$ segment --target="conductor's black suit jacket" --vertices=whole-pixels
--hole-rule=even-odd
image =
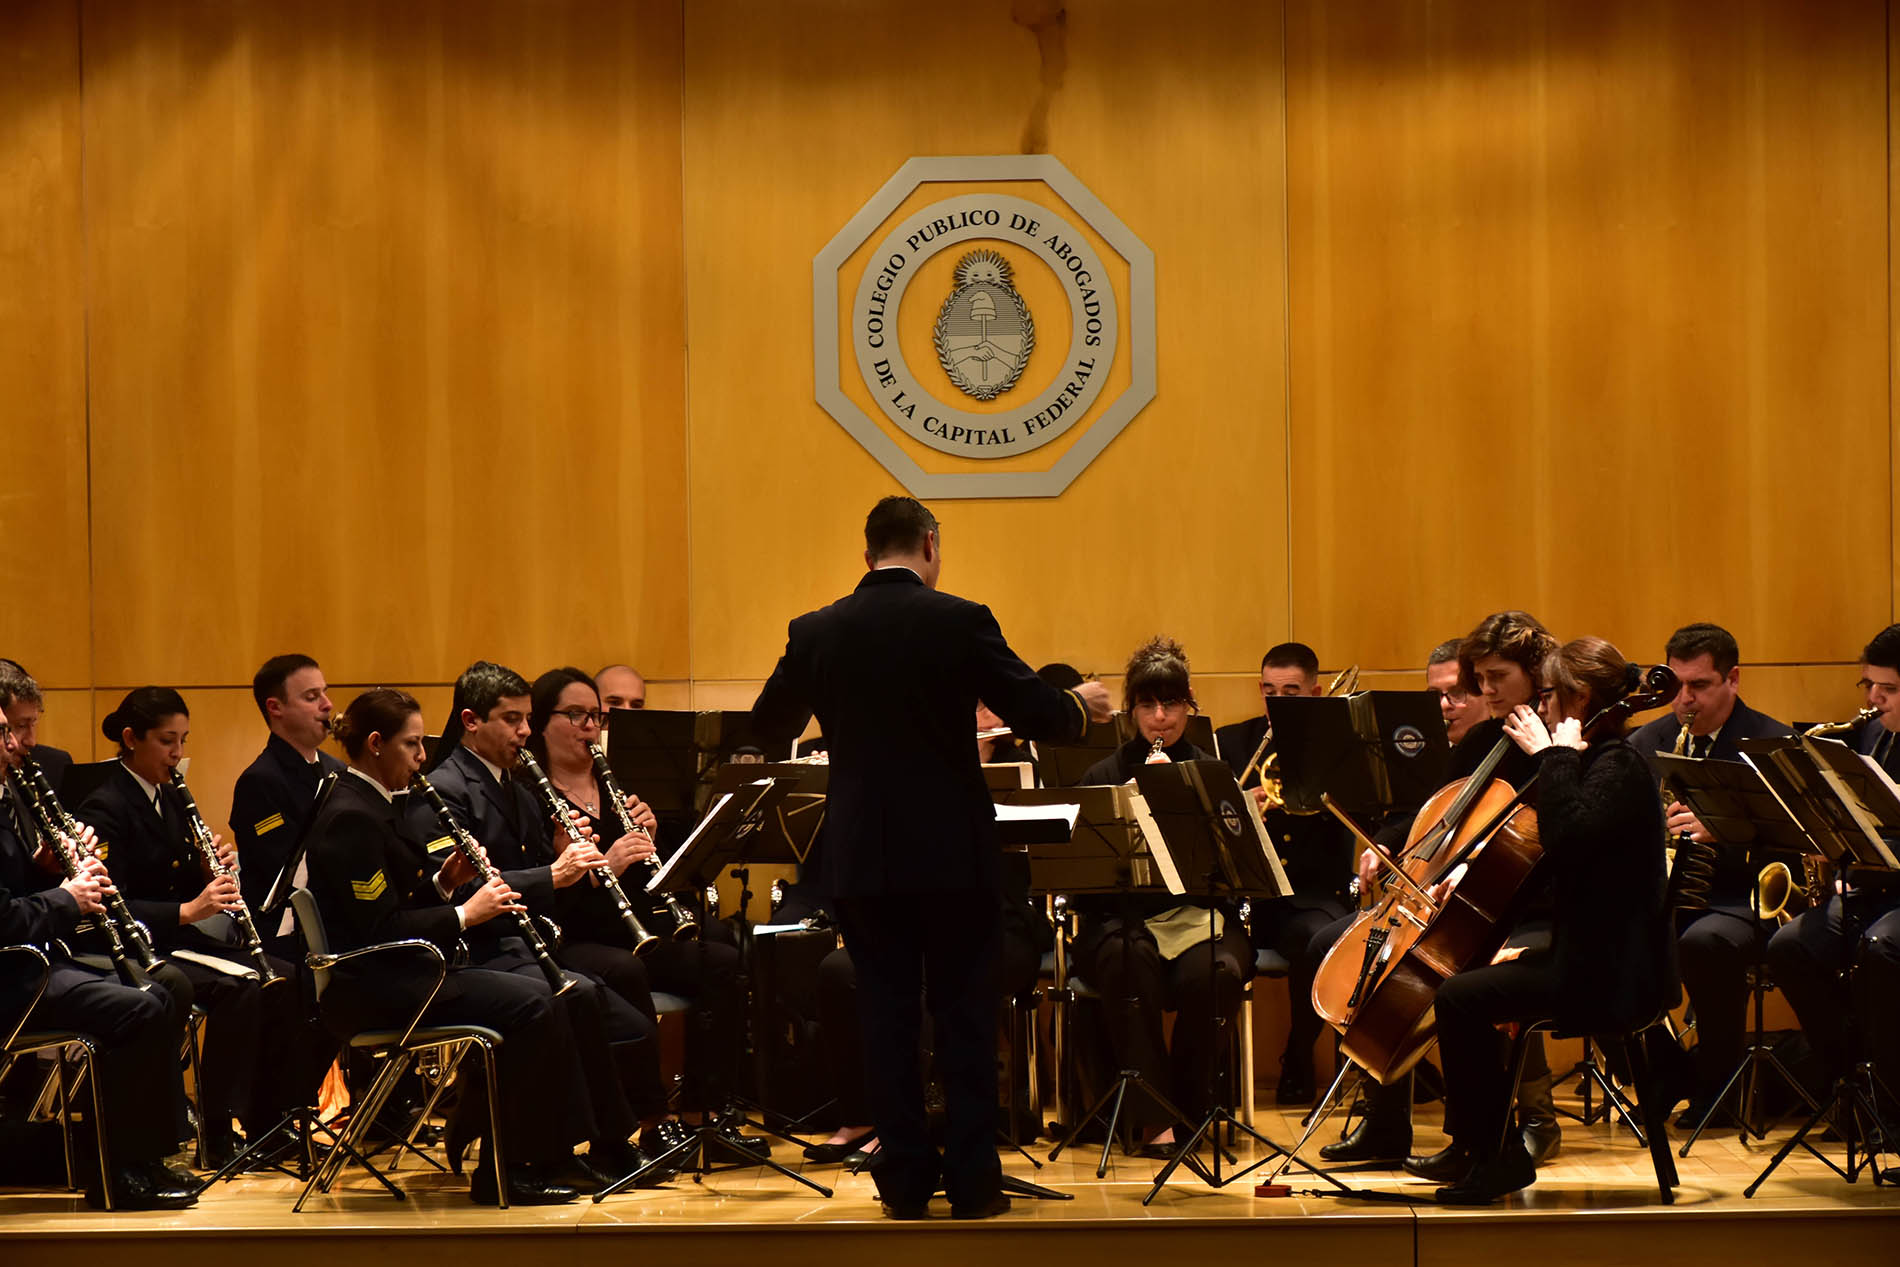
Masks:
[[[1068,742],[1085,731],[1087,711],[1078,694],[1050,687],[1010,650],[989,608],[927,587],[908,567],[868,572],[851,595],[791,622],[786,650],[752,708],[753,724],[766,740],[789,742],[815,713],[829,744],[830,773],[822,852],[826,890],[839,897],[1001,888],[1001,862],[992,801],[980,770],[975,735],[975,706],[981,699],[1021,738]]]

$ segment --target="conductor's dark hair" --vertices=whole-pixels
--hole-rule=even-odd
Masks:
[[[264,663],[253,677],[252,687],[253,697],[260,712],[268,721],[267,702],[272,699],[284,700],[287,678],[302,669],[320,667],[314,658],[300,653],[288,653],[272,657]]]
[[[1458,660],[1462,639],[1452,638],[1438,644],[1428,655],[1427,664],[1428,668],[1444,663],[1454,662]]]
[[[1900,670],[1900,623],[1887,626],[1864,647],[1861,657],[1862,664],[1878,667]]]
[[[359,757],[366,748],[368,737],[373,733],[382,734],[387,739],[395,735],[406,723],[409,717],[421,713],[421,706],[413,696],[396,688],[378,687],[365,691],[352,700],[334,725],[334,733],[348,756],[353,759]]]
[[[1305,644],[1297,642],[1286,642],[1270,648],[1262,658],[1261,669],[1274,668],[1297,668],[1309,679],[1316,678],[1319,672],[1319,662],[1315,651]]]
[[[1460,682],[1468,692],[1475,694],[1481,690],[1475,667],[1476,661],[1495,655],[1521,667],[1534,684],[1540,682],[1545,663],[1558,649],[1557,641],[1542,624],[1529,614],[1520,610],[1508,610],[1487,616],[1462,642],[1459,649]]]
[[[560,696],[570,684],[579,683],[586,685],[595,695],[595,707],[599,708],[599,692],[595,679],[580,669],[571,665],[547,671],[534,680],[531,691],[530,734],[528,745],[536,760],[545,766],[547,757],[544,733],[552,717]]]
[[[1143,701],[1163,702],[1184,701],[1195,704],[1191,686],[1188,657],[1181,645],[1173,639],[1157,634],[1132,655],[1125,669],[1123,700],[1125,710],[1132,712]]]
[[[1740,655],[1737,641],[1729,631],[1713,623],[1697,622],[1677,629],[1665,645],[1665,658],[1686,661],[1708,654],[1715,672],[1725,675],[1739,663]]]
[[[916,499],[903,496],[888,496],[879,501],[867,516],[864,531],[867,552],[874,562],[894,554],[916,552],[923,549],[927,535],[939,529],[938,521],[932,512]]]
[[[43,697],[37,682],[20,666],[12,660],[0,660],[0,709],[11,709],[17,701],[23,700],[36,706],[43,706]]]
[[[462,744],[465,728],[461,720],[462,711],[470,711],[484,721],[503,699],[531,695],[530,685],[519,673],[493,662],[477,661],[464,670],[456,681],[448,717],[429,768],[436,769]]]
[[[189,717],[189,711],[182,696],[172,688],[156,686],[143,686],[128,692],[119,705],[102,720],[101,729],[107,739],[119,745],[124,752],[123,731],[130,729],[135,738],[142,739],[167,718],[181,714]]]
[[[1062,662],[1053,662],[1036,669],[1037,675],[1047,684],[1061,690],[1069,690],[1082,684],[1085,679],[1079,671],[1069,664]]]

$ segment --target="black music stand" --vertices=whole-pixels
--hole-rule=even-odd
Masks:
[[[1835,740],[1800,738],[1742,741],[1743,751],[1782,800],[1793,818],[1807,827],[1815,847],[1833,859],[1850,880],[1854,872],[1892,875],[1897,866],[1891,839],[1900,834],[1900,801],[1890,780],[1871,761]],[[1842,894],[1841,976],[1849,985],[1845,1029],[1850,1068],[1836,1079],[1828,1097],[1781,1148],[1742,1195],[1749,1199],[1797,1147],[1803,1148],[1851,1184],[1863,1170],[1871,1170],[1875,1187],[1886,1182],[1877,1160],[1882,1149],[1894,1150],[1897,1137],[1879,1111],[1879,1079],[1870,1054],[1866,1052],[1852,986],[1861,940],[1866,892],[1849,882]],[[1836,1110],[1845,1110],[1846,1154],[1839,1164],[1807,1139],[1814,1128]]]
[[[757,746],[749,711],[687,711],[644,709],[614,709],[607,719],[607,756],[616,780],[625,788],[635,788],[658,815],[701,815],[713,799],[715,776],[737,749]]]
[[[692,835],[646,884],[647,892],[698,891],[730,865],[743,877],[747,862],[793,862],[791,854],[779,850],[767,828],[768,820],[795,785],[792,779],[766,778],[747,783],[735,791],[720,795]],[[652,1174],[674,1168],[691,1171],[696,1183],[713,1170],[712,1150],[718,1148],[731,1158],[727,1169],[763,1166],[830,1198],[833,1191],[767,1157],[760,1157],[723,1135],[723,1129],[750,1126],[787,1143],[802,1143],[745,1113],[737,1094],[730,1094],[725,1111],[706,1114],[687,1140],[648,1160],[646,1164],[593,1194],[595,1204]],[[750,992],[745,966],[752,947],[743,908],[751,893],[746,885],[738,927],[742,988]]]
[[[1080,785],[1084,776],[1090,768],[1115,752],[1123,741],[1120,730],[1112,719],[1107,722],[1090,722],[1083,737],[1074,744],[1055,744],[1036,741],[1033,746],[1044,783],[1049,788],[1068,788]]]
[[[1342,697],[1275,697],[1266,704],[1273,729],[1285,804],[1290,813],[1321,813],[1323,794],[1351,813],[1375,816],[1401,806],[1420,806],[1444,785],[1450,750],[1436,693],[1428,691],[1368,691]]]
[[[1208,918],[1207,956],[1210,981],[1219,969],[1215,902],[1220,898],[1291,896],[1292,888],[1273,849],[1251,793],[1240,790],[1231,768],[1219,760],[1145,765],[1135,772],[1142,799],[1136,807],[1152,850],[1167,876],[1169,891],[1185,895],[1190,877],[1202,879]],[[1142,1203],[1148,1205],[1182,1164],[1215,1189],[1225,1187],[1278,1157],[1293,1158],[1290,1151],[1236,1118],[1227,1106],[1226,1066],[1216,1061],[1208,1112],[1163,1167]],[[1233,1173],[1223,1173],[1222,1131],[1244,1133],[1269,1151]],[[1227,1021],[1217,1007],[1209,1015],[1209,1052],[1220,1052]],[[1211,1144],[1212,1160],[1203,1164],[1196,1151],[1204,1138]],[[1344,1190],[1344,1183],[1309,1166],[1310,1171]]]
[[[1760,772],[1749,763],[1658,753],[1651,758],[1654,769],[1679,799],[1715,837],[1719,847],[1743,847],[1753,863],[1758,852],[1770,850],[1808,855],[1817,852],[1809,837]],[[1819,1104],[1762,1038],[1763,986],[1759,980],[1754,985],[1755,1034],[1678,1152],[1685,1158],[1736,1087],[1746,1078],[1738,1117],[1743,1137],[1765,1138],[1766,1128],[1759,1125],[1761,1080],[1764,1065],[1813,1109]]]

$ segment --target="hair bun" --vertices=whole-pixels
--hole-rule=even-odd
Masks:
[[[116,743],[120,743],[125,726],[120,716],[119,711],[115,709],[104,718],[101,723],[102,734],[107,740]]]

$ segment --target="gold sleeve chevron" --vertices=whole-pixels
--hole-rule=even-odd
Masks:
[[[281,813],[275,813],[266,818],[259,821],[254,825],[254,834],[260,837],[284,825],[284,819]]]
[[[444,835],[429,841],[425,847],[427,852],[432,855],[438,854],[453,847],[454,843],[451,837]]]
[[[367,902],[375,902],[387,891],[387,880],[384,872],[380,868],[367,880],[350,882],[356,900]]]

